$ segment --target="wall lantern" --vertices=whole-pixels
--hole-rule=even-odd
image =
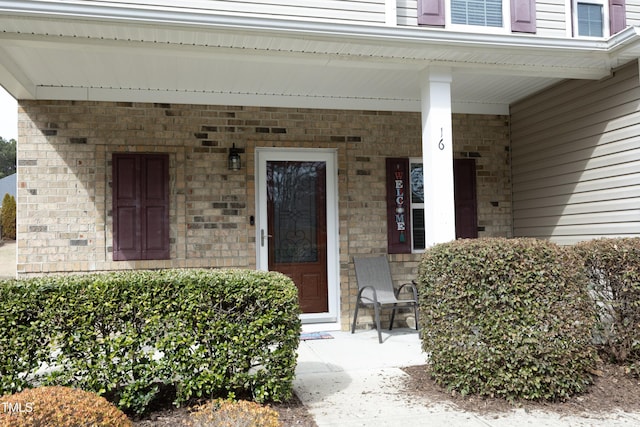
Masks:
[[[231,170],[236,171],[240,170],[241,166],[240,150],[235,147],[235,143],[234,143],[232,148],[229,149],[228,164],[228,169]]]

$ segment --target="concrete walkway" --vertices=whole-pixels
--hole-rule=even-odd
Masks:
[[[476,427],[541,426],[559,427],[564,426],[580,427],[595,426],[640,426],[640,414],[614,413],[605,415],[566,416],[550,413],[515,409],[509,413],[493,414],[479,414],[462,411],[453,404],[430,402],[403,392],[403,381],[407,376],[399,367],[424,364],[427,357],[421,352],[419,339],[415,330],[402,329],[383,333],[384,344],[379,344],[375,331],[358,331],[353,335],[347,332],[330,332],[334,339],[302,341],[298,351],[298,364],[294,386],[295,392],[314,417],[319,427],[383,426]]]
[[[16,241],[5,241],[0,247],[0,279],[5,278],[16,278]]]

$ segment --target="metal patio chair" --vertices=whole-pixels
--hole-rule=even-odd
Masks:
[[[380,324],[380,312],[383,307],[392,307],[392,312],[389,330],[392,330],[394,320],[397,308],[413,306],[414,310],[416,323],[416,330],[418,330],[418,304],[417,289],[414,283],[406,283],[397,288],[394,287],[387,257],[383,254],[382,256],[372,257],[354,258],[355,269],[358,286],[358,291],[354,316],[351,333],[354,333],[360,304],[361,305],[368,306],[373,306],[377,331],[378,331],[379,342],[382,343],[381,329]],[[399,299],[398,296],[405,286],[410,286],[413,293],[413,299]]]

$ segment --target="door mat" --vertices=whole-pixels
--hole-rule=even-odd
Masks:
[[[301,341],[312,340],[333,339],[334,337],[330,334],[326,332],[309,332],[307,333],[301,333],[300,337]]]

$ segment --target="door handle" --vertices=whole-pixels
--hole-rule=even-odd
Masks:
[[[270,238],[274,236],[267,234],[266,235],[264,229],[261,229],[261,246],[264,247],[265,242],[265,238]]]

